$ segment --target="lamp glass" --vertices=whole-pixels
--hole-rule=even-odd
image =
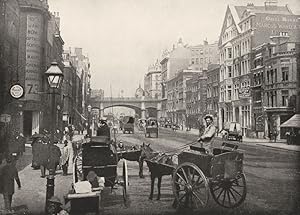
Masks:
[[[48,82],[50,87],[53,88],[58,89],[60,87],[62,80],[62,76],[60,75],[56,75],[52,74],[48,76]]]

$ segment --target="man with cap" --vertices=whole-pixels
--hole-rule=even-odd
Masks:
[[[213,116],[209,114],[206,114],[204,118],[206,122],[206,127],[202,135],[198,140],[198,142],[200,142],[202,147],[206,149],[206,151],[210,154],[212,154],[212,150],[213,138],[214,137],[216,132],[216,128],[213,124]]]

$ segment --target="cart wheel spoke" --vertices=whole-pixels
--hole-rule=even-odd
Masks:
[[[232,205],[231,202],[229,190],[228,188],[227,193],[228,201],[230,207]]]
[[[186,192],[184,195],[179,198],[179,202],[182,202],[183,198],[186,198],[187,194]]]
[[[236,197],[234,195],[231,190],[230,188],[229,191],[229,192],[233,198],[235,202],[237,201]]]
[[[221,181],[216,184],[210,186],[212,196],[216,202],[217,203],[222,206],[227,208],[231,208],[239,206],[244,200],[245,200],[247,191],[246,188],[246,183],[244,174],[239,174],[234,180],[228,181],[230,180],[225,180]]]
[[[177,181],[176,180],[175,184],[183,186],[185,186],[185,184],[180,183]]]
[[[224,191],[224,190],[223,188],[219,194],[218,194],[217,199],[218,201],[221,195]]]
[[[231,190],[232,190],[237,194],[240,196],[242,196],[237,190],[232,187],[231,186]]]
[[[224,204],[225,200],[227,191],[228,190],[224,189],[223,198],[222,202],[224,206]]]
[[[201,181],[199,184],[195,184],[193,187],[192,185],[193,189],[197,189],[205,187],[205,184],[202,184],[205,182]]]
[[[209,195],[209,187],[207,179],[199,167],[192,163],[186,162],[181,164],[175,169],[173,179],[173,191],[175,198],[182,206],[190,208],[198,208],[205,207],[208,201]]]
[[[185,168],[181,168],[181,172],[182,171],[187,183],[189,183],[189,180],[184,169]]]
[[[186,182],[183,178],[179,173],[175,174],[184,182],[185,182],[186,185]]]
[[[202,206],[206,205],[204,203],[197,194],[193,191],[192,193],[195,198],[196,196],[196,198],[201,204]]]

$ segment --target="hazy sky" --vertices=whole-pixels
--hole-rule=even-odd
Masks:
[[[209,43],[217,41],[221,30],[221,26],[225,15],[225,11],[228,4],[243,5],[252,2],[256,5],[263,5],[264,0],[169,0],[48,0],[51,12],[59,12],[61,19],[61,35],[65,42],[65,50],[69,47],[82,47],[84,54],[89,56],[91,64],[92,84],[92,89],[98,89],[100,88],[105,90],[105,96],[110,96],[110,86],[112,87],[112,96],[118,96],[123,89],[123,96],[133,96],[136,89],[140,82],[143,87],[143,77],[147,71],[148,65],[153,63],[161,56],[163,49],[170,49],[178,40],[181,36],[185,44],[193,45],[202,44],[206,37]],[[283,5],[288,4],[293,11],[300,15],[300,0],[278,0],[279,5]]]

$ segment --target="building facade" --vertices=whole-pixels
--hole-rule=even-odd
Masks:
[[[299,73],[299,63],[300,57],[299,55],[300,41],[296,43],[289,40],[289,36],[285,35],[286,36],[271,36],[271,43],[267,44],[266,47],[268,54],[264,61],[265,69],[263,87],[264,88],[263,95],[263,105],[266,115],[264,116],[265,124],[265,135],[268,135],[276,133],[278,134],[277,139],[286,138],[285,134],[287,130],[285,128],[281,128],[280,125],[291,117],[296,112],[297,82],[297,73]]]
[[[90,103],[91,90],[90,85],[90,80],[91,76],[90,71],[90,65],[89,60],[82,52],[82,48],[70,48],[64,51],[64,69],[66,78],[64,82],[64,108],[63,112],[64,116],[64,124],[68,125],[72,124],[77,128],[82,128],[85,124],[87,117],[87,108]]]
[[[186,122],[186,111],[187,85],[187,80],[197,76],[199,73],[199,71],[193,70],[182,70],[182,72],[180,72],[174,77],[167,82],[167,114],[168,118],[171,118],[173,122],[179,125],[183,124],[184,126]]]
[[[191,51],[191,55],[190,64],[189,68],[195,70],[207,70],[209,65],[212,64],[218,64],[219,62],[218,43],[216,42],[209,44],[206,39],[202,44],[194,46],[189,46],[189,48]]]
[[[206,71],[207,77],[207,81],[206,92],[207,90],[206,97],[206,109],[207,113],[213,115],[215,125],[217,125],[218,119],[218,113],[219,93],[219,74],[220,68],[218,64],[213,64],[209,66],[207,72]]]
[[[255,134],[253,126],[253,121],[251,120],[252,114],[253,103],[251,95],[251,84],[252,80],[251,67],[252,48],[257,47],[258,45],[268,41],[270,36],[282,33],[290,34],[297,38],[298,29],[292,26],[297,26],[297,16],[292,13],[288,6],[278,6],[272,1],[266,1],[264,6],[254,6],[254,4],[249,4],[246,6],[228,6],[223,24],[219,41],[220,57],[220,84],[219,117],[219,127],[223,128],[225,122],[235,121],[241,123],[243,135],[251,136]]]
[[[145,76],[144,79],[144,85],[145,97],[161,99],[161,90],[162,86],[161,77],[161,66],[159,62],[157,61],[155,64],[151,65],[148,67],[148,71]]]
[[[12,98],[10,94],[10,87],[15,84],[22,84],[20,74],[21,70],[19,70],[18,57],[19,42],[20,18],[20,9],[19,4],[17,0],[5,1],[1,0],[0,3],[0,72],[0,153],[5,152],[9,149],[9,144],[7,138],[8,136],[13,135],[13,130],[18,130],[19,128],[18,124],[21,123],[22,115],[21,103],[16,99]]]

